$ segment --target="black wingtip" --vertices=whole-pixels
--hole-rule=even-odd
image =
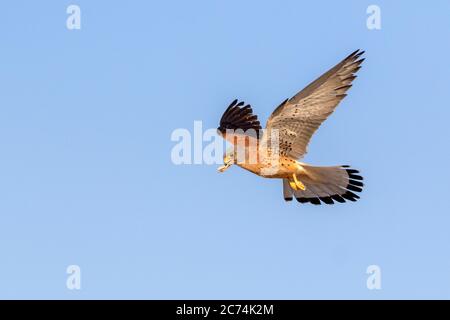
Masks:
[[[355,61],[361,57],[365,52],[364,50],[358,49],[357,49],[345,58],[344,60],[351,60]],[[359,60],[359,62],[360,62],[364,61],[364,57],[363,59]]]
[[[359,54],[360,54],[360,49],[358,49],[354,51],[348,55],[345,59],[345,60],[350,59],[354,57]]]
[[[257,116],[253,114],[253,111],[250,104],[245,105],[243,101],[240,102],[236,99],[231,103],[222,116],[219,125],[218,130],[221,134],[225,134],[228,129],[233,130],[242,130],[245,132],[251,128],[249,135],[255,135],[258,139],[262,128]]]
[[[238,100],[239,99],[234,99],[236,100],[233,100],[231,104],[230,104],[228,108],[230,108],[237,104]]]

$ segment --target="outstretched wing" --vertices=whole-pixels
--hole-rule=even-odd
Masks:
[[[268,120],[266,125],[266,129],[262,140],[269,146],[268,140],[272,129],[278,129],[279,147],[280,155],[291,157],[295,159],[300,158],[306,154],[307,150],[307,146],[311,137],[321,124],[335,109],[341,100],[346,96],[346,92],[351,86],[352,81],[356,78],[355,73],[360,69],[360,65],[365,60],[360,58],[364,52],[357,50],[343,60],[290,99],[288,99],[276,108]]]
[[[224,113],[220,121],[218,129],[219,134],[225,139],[231,142],[231,143],[235,143],[235,137],[244,135],[250,138],[258,139],[260,132],[262,128],[256,114],[254,116],[253,111],[250,105],[247,105],[243,102],[238,102],[238,100],[234,100],[229,106]]]

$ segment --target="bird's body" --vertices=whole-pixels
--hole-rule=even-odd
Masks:
[[[302,165],[302,163],[287,157],[282,157],[277,160],[270,161],[266,159],[263,161],[255,164],[243,163],[237,163],[238,166],[253,173],[265,178],[272,178],[289,179],[294,173],[298,176],[305,174],[305,171]]]
[[[298,161],[306,152],[307,146],[311,137],[324,120],[331,114],[342,99],[346,96],[346,92],[350,87],[363,60],[358,58],[364,53],[357,50],[290,99],[285,100],[275,109],[267,122],[266,129],[262,132],[260,123],[250,106],[236,100],[228,107],[222,117],[218,131],[223,137],[234,145],[233,151],[228,151],[224,158],[224,166],[218,170],[224,171],[232,164],[236,164],[244,169],[265,178],[277,178],[283,180],[283,193],[285,201],[290,201],[294,197],[301,203],[309,202],[314,204],[355,201],[360,197],[354,193],[362,191],[362,177],[358,175],[358,171],[345,166],[317,167]]]
[[[300,175],[305,173],[301,162],[286,156],[270,155],[270,149],[262,146],[257,145],[256,147],[245,146],[242,150],[243,157],[242,161],[236,161],[236,165],[250,172],[265,178],[278,178],[282,179],[284,178],[288,179],[294,174]],[[250,158],[254,156],[254,160]]]

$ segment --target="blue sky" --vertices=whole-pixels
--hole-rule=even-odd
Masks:
[[[94,298],[183,299],[245,298],[264,299],[338,298],[343,299],[450,298],[450,239],[448,122],[450,33],[449,1],[414,3],[406,1],[205,1],[124,2],[80,1],[11,1],[2,5],[0,21],[1,46],[0,99],[0,298],[31,298],[90,299]],[[305,162],[321,165],[349,164],[361,170],[367,184],[359,202],[332,206],[315,206],[283,202],[280,181],[266,180],[234,167],[223,174],[216,173],[217,165],[174,165],[171,160],[171,132],[178,128],[193,129],[194,120],[202,120],[205,128],[215,128],[224,109],[235,97],[250,102],[264,124],[274,108],[358,47],[366,50],[366,60],[348,96],[313,138]],[[382,290],[366,289],[366,267],[376,264],[382,269]],[[66,29],[66,7],[72,3],[81,7],[81,30]],[[366,29],[366,8],[373,3],[381,7],[381,30]],[[66,289],[66,268],[70,265],[80,265],[82,290]]]

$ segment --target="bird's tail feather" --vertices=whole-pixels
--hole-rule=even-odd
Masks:
[[[356,193],[362,192],[363,183],[362,182],[363,178],[359,175],[359,171],[346,166],[319,167],[302,164],[306,174],[297,177],[304,185],[306,190],[295,190],[291,188],[287,179],[283,179],[283,193],[285,201],[291,201],[294,196],[299,203],[311,203],[317,205],[323,203],[328,204],[332,204],[336,202],[343,203],[347,201],[355,201],[360,198]]]

